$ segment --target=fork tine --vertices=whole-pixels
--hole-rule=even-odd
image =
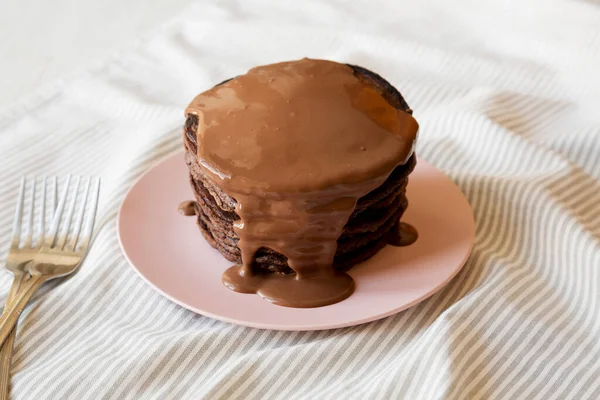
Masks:
[[[81,177],[77,175],[74,189],[72,190],[73,194],[70,201],[65,218],[64,218],[60,233],[56,243],[56,249],[62,249],[66,242],[70,227],[72,218],[77,202],[78,194]]]
[[[57,202],[57,178],[55,175],[52,180],[52,184],[51,205],[51,210],[50,217],[51,217],[50,221],[52,221],[52,218],[56,210]]]
[[[43,242],[44,238],[44,233],[46,213],[46,191],[47,181],[46,177],[43,177],[42,180],[41,197],[39,207],[38,233],[36,241],[36,248],[40,248]]]
[[[73,228],[74,230],[70,240],[67,245],[65,250],[70,251],[74,251],[76,246],[79,234],[80,233],[86,208],[88,196],[90,189],[92,177],[88,177],[84,188],[83,197],[79,211]]]
[[[100,188],[100,178],[96,178],[93,188],[91,192],[91,202],[84,229],[82,234],[82,238],[77,251],[85,253],[90,242],[93,230],[98,203],[98,200]]]
[[[45,243],[48,247],[52,247],[56,236],[64,208],[66,201],[71,178],[71,175],[68,175],[66,179],[66,183],[59,201],[54,214],[48,234],[46,237]],[[56,183],[54,186],[56,191]]]
[[[57,176],[53,176],[52,181],[52,187],[50,195],[50,209],[47,215],[48,218],[47,223],[48,221],[51,226],[57,207],[57,199],[58,195],[57,190],[58,192]]]
[[[13,234],[11,244],[11,248],[18,248],[20,241],[21,227],[21,223],[23,207],[24,200],[25,182],[25,177],[22,177],[20,183],[17,205],[14,218],[13,225]]]
[[[32,242],[34,215],[35,202],[36,180],[35,176],[31,181],[31,186],[30,201],[28,205],[27,212],[25,237],[24,239],[23,248],[27,248],[31,247]]]

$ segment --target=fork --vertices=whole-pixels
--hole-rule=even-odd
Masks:
[[[34,207],[37,178],[33,179],[30,185],[30,203],[27,212],[28,230],[25,234],[26,238],[21,248],[20,245],[21,222],[27,188],[25,176],[20,183],[17,207],[13,224],[13,236],[10,249],[16,249],[8,253],[5,268],[14,274],[14,278],[6,300],[5,308],[14,301],[21,284],[30,277],[25,270],[26,263],[32,259],[43,243],[39,240],[33,247],[31,242],[34,213]],[[0,350],[0,398],[4,399],[8,397],[8,390],[10,366],[16,332],[14,328]],[[46,210],[46,193],[47,179],[42,179],[42,183],[39,206],[38,219],[38,231],[43,233],[46,220],[49,214],[51,220],[56,204],[57,181],[55,176],[52,180],[52,187],[50,209]]]
[[[94,179],[87,177],[84,190],[80,192],[81,177],[75,177],[74,188],[71,188],[71,175],[66,180],[60,199],[54,212],[54,206],[56,195],[56,179],[54,179],[51,212],[48,211],[45,202],[47,181],[43,178],[40,200],[38,204],[39,210],[38,232],[34,243],[33,227],[34,217],[36,178],[32,181],[29,207],[26,211],[27,217],[23,242],[20,246],[26,187],[26,180],[22,178],[13,228],[13,234],[6,267],[13,272],[15,276],[0,322],[0,344],[3,344],[2,375],[0,379],[0,396],[7,396],[8,390],[8,373],[10,361],[10,340],[5,343],[8,338],[14,335],[13,331],[20,315],[36,290],[45,282],[51,279],[67,276],[75,271],[87,252],[90,244],[97,207],[100,187],[100,178]],[[49,230],[45,232],[44,221],[48,215],[52,216]],[[72,219],[77,208],[78,212],[75,220]],[[65,214],[65,208],[68,201],[69,204]]]

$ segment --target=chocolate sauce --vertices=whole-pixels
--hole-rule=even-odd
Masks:
[[[418,233],[416,229],[411,225],[407,223],[398,222],[390,232],[388,239],[388,244],[395,246],[408,246],[414,243],[418,238]]]
[[[178,209],[179,213],[185,216],[192,216],[196,215],[196,209],[197,205],[195,201],[187,200],[189,201],[184,201],[179,204]]]
[[[275,304],[294,307],[316,307],[331,304],[347,298],[354,291],[354,282],[346,273],[334,271],[332,266],[338,240],[359,198],[381,185],[397,166],[405,163],[412,154],[419,125],[410,114],[392,107],[374,87],[358,79],[349,66],[329,61],[304,59],[259,67],[197,96],[187,108],[186,113],[198,115],[197,148],[198,160],[208,178],[236,200],[236,212],[240,219],[233,223],[242,257],[242,265],[232,267],[223,274],[223,283],[237,292],[256,293]],[[262,247],[268,247],[284,255],[295,275],[259,275],[252,270],[256,251]]]
[[[350,276],[344,272],[334,271],[331,267],[326,271],[322,271],[308,277],[300,278],[296,275],[272,274],[252,274],[247,277],[242,266],[235,266],[226,270],[223,276],[223,283],[230,289],[244,293],[256,293],[276,305],[300,308],[311,308],[336,303],[350,296],[354,290],[354,282]]]

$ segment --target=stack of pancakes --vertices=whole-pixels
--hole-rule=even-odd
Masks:
[[[356,208],[350,217],[339,240],[333,266],[337,269],[345,270],[371,257],[387,244],[388,236],[395,226],[408,206],[408,202],[405,193],[409,175],[415,167],[416,160],[414,153],[405,164],[398,166],[381,186],[359,199]],[[189,168],[191,185],[197,202],[197,222],[206,240],[227,259],[238,264],[242,262],[240,250],[237,245],[239,239],[233,228],[233,223],[240,218],[235,211],[236,201],[229,196],[204,173],[197,156],[197,138],[198,120],[197,116],[190,114],[186,121],[184,132],[184,140],[186,151],[186,162]],[[373,87],[395,108],[412,114],[412,112],[398,91],[380,76],[361,67],[349,65],[359,79]],[[294,273],[287,263],[287,257],[271,249],[262,247],[257,251],[253,269],[258,273],[274,272],[287,274]]]

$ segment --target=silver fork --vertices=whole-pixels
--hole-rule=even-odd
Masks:
[[[4,343],[10,335],[28,301],[38,288],[46,281],[73,273],[83,259],[90,245],[97,207],[100,184],[100,179],[87,178],[84,190],[80,192],[81,177],[76,177],[74,185],[71,185],[71,176],[68,176],[54,213],[48,214],[45,203],[47,180],[43,180],[39,205],[40,213],[38,233],[34,245],[33,238],[33,220],[35,201],[35,182],[32,186],[31,200],[27,211],[28,219],[22,246],[20,247],[26,183],[22,179],[13,229],[13,235],[6,266],[16,275],[3,313],[0,319],[0,344]],[[53,215],[49,230],[45,233],[44,222],[46,215]],[[0,393],[3,397],[8,392],[7,383]],[[54,184],[52,197],[55,198],[56,184]],[[72,220],[77,208],[76,220]],[[65,208],[68,201],[69,204],[65,214]],[[0,379],[1,384],[5,379]]]

